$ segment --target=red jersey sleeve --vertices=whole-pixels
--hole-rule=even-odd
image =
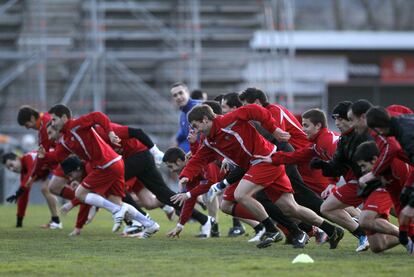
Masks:
[[[181,173],[179,178],[187,177],[190,181],[195,177],[200,174],[203,168],[209,163],[215,160],[216,156],[217,156],[215,152],[204,145],[202,145],[196,153],[189,161]]]
[[[271,113],[266,109],[258,105],[254,104],[248,104],[250,105],[243,106],[223,116],[223,118],[226,121],[233,122],[237,120],[250,121],[252,120],[261,123],[261,126],[267,130],[268,132],[273,133],[277,127],[277,121],[273,118]]]
[[[276,152],[272,157],[272,163],[276,165],[285,164],[295,164],[309,162],[315,155],[315,151],[311,148],[303,148],[292,152]]]
[[[108,117],[104,114],[100,112],[92,112],[90,113],[80,117],[79,118],[74,120],[73,125],[78,125],[84,128],[91,127],[95,125],[100,125],[106,132],[107,133],[114,130],[112,130],[111,122]]]
[[[375,140],[380,152],[380,154],[371,171],[377,177],[381,175],[391,164],[393,160],[398,154],[401,150],[401,147],[397,140],[393,137],[384,137],[379,135],[375,136]]]

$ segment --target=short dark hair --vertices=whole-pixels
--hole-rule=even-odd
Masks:
[[[268,101],[266,94],[261,90],[257,88],[256,88],[251,87],[246,89],[240,93],[239,98],[241,101],[245,101],[250,104],[254,103],[257,98],[263,106],[267,106],[269,104]]]
[[[39,111],[32,107],[28,105],[24,105],[19,108],[19,109],[17,117],[17,121],[19,125],[23,126],[26,122],[30,121],[32,115],[36,119],[38,119],[40,115]]]
[[[375,156],[379,157],[379,150],[375,142],[376,141],[368,141],[361,143],[356,149],[353,158],[354,163],[355,162],[362,161],[368,162],[372,161]]]
[[[231,108],[238,108],[242,106],[243,106],[242,102],[240,101],[239,94],[235,92],[231,93],[229,93],[224,95],[222,99],[222,101],[225,100],[227,105]]]
[[[369,109],[366,114],[366,118],[368,127],[372,129],[375,128],[389,128],[391,123],[391,118],[386,109],[382,107],[378,106],[376,106]]]
[[[67,175],[74,171],[83,169],[83,164],[79,157],[74,155],[72,156],[70,156],[60,163],[61,167],[65,175]]]
[[[219,102],[220,104],[222,100],[224,95],[222,94],[220,94],[216,96],[213,100]]]
[[[65,115],[69,118],[71,118],[72,114],[70,108],[63,104],[56,104],[50,108],[48,112],[51,114],[55,114],[56,116],[61,117],[64,115]]]
[[[203,99],[203,91],[199,90],[200,89],[196,89],[191,92],[191,96],[190,96],[192,99],[201,100]]]
[[[14,153],[13,152],[9,152],[2,155],[2,164],[6,164],[7,160],[16,160],[18,156]]]
[[[171,147],[173,148],[169,148],[164,154],[163,158],[163,162],[165,163],[169,162],[170,163],[175,163],[179,159],[183,161],[185,160],[185,153],[181,148],[177,147]]]
[[[204,117],[206,117],[211,120],[215,119],[215,115],[211,107],[207,105],[203,104],[202,105],[198,105],[193,107],[188,114],[188,122],[190,123],[194,121],[198,121],[198,122],[202,121]]]
[[[186,88],[188,91],[188,87],[185,83],[181,82],[177,82],[171,85],[171,89],[175,87],[182,86]]]
[[[302,118],[308,119],[315,125],[319,123],[320,123],[322,128],[326,128],[327,126],[327,121],[325,113],[322,110],[318,109],[314,108],[316,109],[311,109],[307,111],[302,114]]]
[[[352,110],[352,114],[358,117],[360,117],[364,114],[372,107],[373,107],[372,103],[365,99],[361,99],[356,101],[351,105],[350,109]]]
[[[203,104],[210,106],[215,114],[220,115],[222,114],[222,109],[220,104],[216,101],[211,100],[207,100],[202,103]]]

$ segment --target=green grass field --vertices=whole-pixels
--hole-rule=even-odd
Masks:
[[[181,239],[167,239],[164,234],[176,224],[173,222],[168,222],[161,210],[151,211],[151,216],[161,224],[161,231],[150,239],[142,239],[122,238],[111,233],[112,219],[106,211],[100,211],[93,222],[85,228],[81,236],[73,238],[67,236],[74,224],[76,210],[71,211],[69,215],[63,218],[64,230],[42,230],[38,226],[48,221],[49,216],[46,206],[29,206],[23,229],[15,229],[15,205],[0,206],[0,276],[192,276],[238,276],[345,276],[349,277],[364,276],[413,276],[414,266],[413,257],[408,256],[402,246],[381,254],[366,253],[355,254],[356,240],[348,232],[337,250],[329,250],[328,245],[316,246],[312,238],[306,249],[294,249],[280,242],[266,249],[257,249],[254,244],[247,243],[248,237],[231,238],[225,237],[202,240],[193,237],[198,231],[198,225],[193,223],[187,224]],[[301,253],[307,253],[315,260],[315,264],[292,264],[293,257]],[[221,232],[226,235],[231,221],[229,217],[221,214],[219,219]]]

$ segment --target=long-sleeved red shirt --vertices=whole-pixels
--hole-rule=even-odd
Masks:
[[[47,124],[51,119],[51,117],[49,113],[40,113],[39,120],[40,118],[40,122],[38,134],[38,144],[44,147],[44,149],[48,152],[56,146],[56,143],[48,138],[47,129]]]
[[[251,119],[260,122],[265,129],[271,133],[275,131],[276,127],[276,123],[270,112],[263,108],[254,104],[250,104],[242,107],[234,111],[222,116],[218,116],[212,120],[212,126],[209,135],[204,139],[203,144],[196,153],[190,160],[182,172],[179,178],[187,177],[190,181],[199,174],[206,165],[216,159],[217,154],[225,158],[231,163],[240,167],[247,169],[252,165],[263,162],[264,158],[270,157],[276,150],[275,145],[265,140],[249,122]]]
[[[20,186],[24,188],[26,185],[29,179],[32,175],[36,175],[36,179],[41,179],[46,177],[48,173],[48,170],[40,169],[40,168],[35,171],[34,170],[36,166],[37,155],[38,154],[34,151],[27,153],[21,157],[20,158],[21,163],[20,182]]]
[[[108,167],[122,158],[101,138],[93,127],[98,124],[104,129],[106,133],[113,131],[111,127],[109,118],[101,112],[93,112],[75,119],[71,119],[67,122],[66,122],[61,131],[62,136],[56,146],[55,151],[46,153],[43,162],[48,163],[60,163],[71,153],[76,154],[81,159],[90,163],[93,168],[104,169]]]

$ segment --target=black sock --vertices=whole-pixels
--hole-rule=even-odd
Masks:
[[[51,221],[56,223],[59,224],[60,222],[60,220],[58,216],[52,216],[51,219]]]
[[[263,229],[264,228],[263,224],[260,223],[254,227],[255,232],[257,233]]]
[[[17,218],[16,227],[22,227],[23,217],[19,217],[19,215]]]
[[[331,224],[326,221],[322,221],[324,222],[318,227],[323,230],[328,236],[329,237],[331,237],[335,232],[335,228],[336,228],[335,226]]]
[[[233,219],[233,227],[241,227],[242,226],[240,220],[237,218],[233,217],[232,221]]]
[[[197,221],[202,225],[203,225],[207,222],[208,218],[207,216],[197,210],[194,209],[192,213],[192,216],[191,217]]]
[[[404,246],[408,244],[409,240],[408,239],[408,235],[407,231],[400,231],[399,234],[399,241],[403,246],[404,244]]]
[[[298,226],[299,228],[307,233],[311,232],[312,230],[313,232],[313,227],[311,225],[304,223],[299,223]]]
[[[274,225],[273,222],[270,217],[269,217],[264,220],[260,222],[265,226],[266,230],[266,232],[276,233],[277,231],[277,230]]]
[[[362,236],[365,236],[365,233],[363,229],[358,225],[357,229],[352,232],[351,232],[354,236],[358,238]]]
[[[140,208],[129,193],[126,193],[126,196],[122,199],[123,201],[124,202],[131,205],[132,206],[145,216],[149,215],[148,214]]]

